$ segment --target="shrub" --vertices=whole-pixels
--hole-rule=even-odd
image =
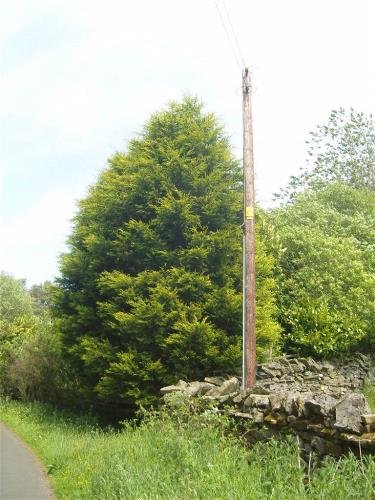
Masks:
[[[21,280],[17,280],[8,274],[0,273],[1,302],[0,309],[0,394],[7,395],[28,400],[39,399],[43,401],[57,401],[56,389],[63,377],[62,359],[59,339],[54,330],[52,321],[47,310],[36,308],[34,301],[25,287],[25,283]]]
[[[292,352],[322,356],[333,356],[352,349],[373,350],[375,346],[375,333],[372,319],[375,290],[373,276],[375,268],[374,253],[374,244],[371,234],[375,219],[374,206],[370,201],[372,197],[368,191],[362,191],[340,184],[329,186],[319,192],[307,192],[295,197],[293,202],[273,211],[271,215],[271,220],[279,232],[281,243],[285,249],[279,261],[278,288],[278,301],[281,323],[284,329],[283,343],[286,349]]]

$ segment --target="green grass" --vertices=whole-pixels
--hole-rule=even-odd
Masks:
[[[370,405],[371,410],[375,413],[375,385],[372,385],[368,384],[364,387],[364,391],[363,391]]]
[[[329,461],[318,471],[314,473],[309,484],[299,463],[297,445],[293,442],[283,443],[275,441],[265,444],[259,444],[249,451],[240,440],[226,436],[217,416],[213,414],[188,419],[164,416],[150,416],[138,427],[129,423],[120,431],[100,429],[93,419],[73,416],[42,404],[29,404],[9,402],[0,402],[0,419],[16,431],[36,452],[49,471],[53,487],[57,497],[63,499],[94,499],[158,500],[165,499],[182,500],[195,499],[282,500],[372,498],[374,493],[375,463],[373,459],[365,458],[362,463],[351,456],[338,462]]]

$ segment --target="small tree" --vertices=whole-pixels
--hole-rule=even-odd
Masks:
[[[342,183],[358,189],[375,190],[375,128],[372,115],[367,116],[352,109],[348,112],[342,108],[331,112],[327,125],[317,127],[315,131],[310,133],[310,140],[306,141],[308,145],[308,166],[301,169],[300,175],[291,177],[289,184],[283,191],[275,197],[286,200],[290,200],[300,192],[307,190],[317,191],[332,183]]]
[[[240,371],[242,335],[241,244],[242,193],[240,168],[230,152],[228,141],[214,115],[203,113],[201,103],[187,97],[182,103],[173,103],[165,110],[153,116],[138,138],[130,142],[127,153],[117,153],[110,159],[108,167],[80,205],[73,232],[69,240],[70,251],[63,256],[55,301],[65,348],[82,389],[80,397],[131,413],[137,405],[147,405],[158,400],[158,388],[179,378],[196,379],[217,371]],[[280,328],[275,321],[274,282],[272,277],[273,257],[266,254],[263,242],[259,239],[257,248],[258,276],[258,335],[260,356],[277,343]]]

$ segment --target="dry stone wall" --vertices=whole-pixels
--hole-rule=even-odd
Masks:
[[[249,421],[253,424],[247,433],[249,440],[254,442],[278,434],[293,434],[298,436],[303,452],[307,455],[314,452],[321,456],[328,455],[339,456],[351,450],[355,453],[375,453],[375,418],[362,391],[365,380],[375,381],[375,374],[368,357],[360,354],[353,357],[332,361],[319,362],[311,358],[294,358],[290,356],[278,357],[271,362],[257,366],[257,384],[250,389],[241,390],[239,377],[208,377],[202,382],[188,382],[180,380],[176,385],[162,388],[161,393],[181,392],[190,398],[199,396],[225,413],[237,419]]]

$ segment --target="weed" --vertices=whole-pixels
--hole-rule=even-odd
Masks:
[[[34,448],[43,462],[48,465],[50,477],[57,497],[61,499],[144,500],[228,499],[239,500],[291,500],[345,498],[371,499],[374,492],[375,460],[364,457],[362,464],[352,456],[342,459],[339,463],[329,460],[311,476],[310,481],[306,484],[304,471],[299,466],[298,444],[294,441],[259,443],[249,451],[240,440],[227,433],[229,423],[216,414],[214,407],[201,414],[195,413],[191,414],[174,400],[175,412],[163,411],[145,415],[140,423],[124,422],[121,430],[101,429],[94,419],[58,411],[46,405],[5,401],[0,403],[0,418],[10,426],[27,442]]]
[[[363,391],[368,401],[369,401],[370,407],[375,414],[375,385],[373,384],[367,383],[364,388]]]

